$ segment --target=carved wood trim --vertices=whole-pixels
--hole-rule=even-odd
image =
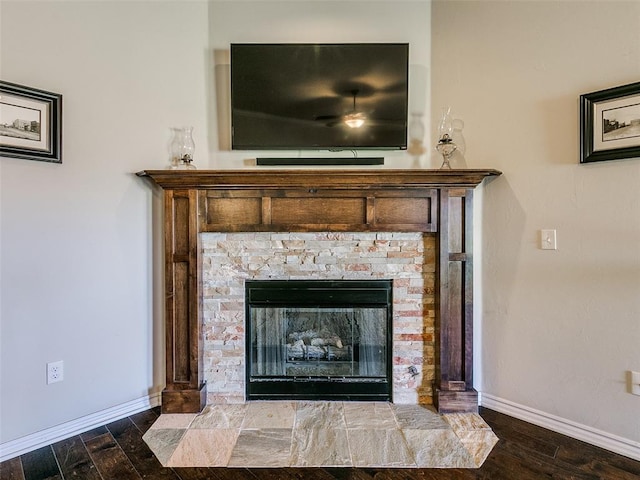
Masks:
[[[437,335],[436,378],[434,385],[434,400],[440,412],[477,411],[477,393],[473,388],[473,305],[472,236],[473,189],[487,177],[501,175],[497,170],[373,170],[344,170],[192,171],[154,170],[139,172],[138,176],[150,178],[165,190],[165,264],[166,386],[162,394],[162,411],[166,413],[192,413],[202,411],[206,402],[206,387],[203,382],[202,361],[201,307],[202,297],[200,232],[279,231],[399,231],[436,233],[437,244],[436,331]]]

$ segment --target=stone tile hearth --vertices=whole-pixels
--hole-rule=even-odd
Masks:
[[[161,463],[169,467],[382,467],[413,468],[475,468],[480,467],[498,439],[481,417],[475,413],[439,414],[429,406],[370,402],[257,401],[241,404],[209,404],[201,414],[163,414],[145,434],[144,439]]]

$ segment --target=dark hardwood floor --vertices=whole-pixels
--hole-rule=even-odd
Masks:
[[[474,470],[451,469],[380,469],[328,468],[247,469],[193,468],[163,468],[142,440],[142,436],[159,415],[159,409],[151,409],[4,462],[0,464],[0,480],[66,480],[71,479],[104,480],[155,479],[184,480],[367,480],[485,479],[498,480],[561,479],[640,480],[640,462],[607,451],[487,409],[481,409],[481,414],[500,439],[483,466]]]

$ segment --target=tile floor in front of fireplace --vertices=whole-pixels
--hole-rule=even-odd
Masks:
[[[163,414],[145,434],[144,439],[164,467],[386,467],[409,468],[477,468],[482,464],[498,439],[490,428],[477,413],[439,414],[430,406],[396,404],[379,402],[276,401],[254,401],[244,404],[208,405],[201,414]]]

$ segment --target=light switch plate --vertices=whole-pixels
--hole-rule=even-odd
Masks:
[[[557,250],[556,229],[542,229],[540,232],[540,239],[541,249],[546,250]]]
[[[634,395],[640,395],[640,372],[633,371],[629,371],[628,373],[629,387],[630,393]]]

